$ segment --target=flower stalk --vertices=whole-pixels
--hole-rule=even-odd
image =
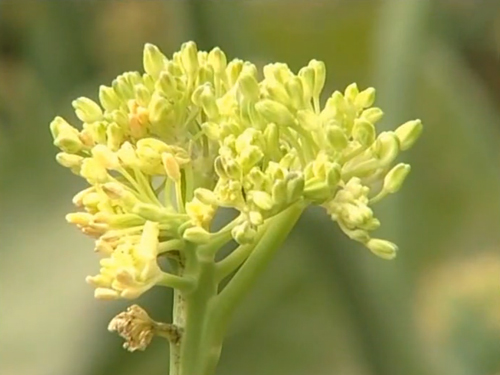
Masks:
[[[99,104],[88,98],[73,100],[76,115],[82,123],[81,131],[59,116],[50,125],[55,144],[61,151],[55,160],[89,182],[90,187],[77,194],[73,201],[80,211],[68,215],[67,220],[96,240],[95,250],[102,256],[99,274],[87,277],[87,282],[95,287],[95,297],[102,299],[135,299],[155,286],[174,288],[173,323],[155,323],[137,304],[115,317],[109,327],[124,337],[128,350],[143,350],[155,335],[166,338],[170,345],[170,375],[213,375],[221,354],[224,335],[235,309],[286,238],[307,206],[321,205],[347,236],[363,244],[373,253],[384,259],[393,259],[398,247],[389,241],[371,237],[371,233],[380,225],[370,206],[400,189],[410,170],[409,164],[393,164],[400,151],[410,148],[420,135],[423,126],[419,120],[408,121],[393,132],[376,133],[376,124],[384,113],[374,106],[375,92],[372,87],[362,91],[353,83],[342,93],[336,90],[322,107],[320,97],[325,83],[326,69],[324,63],[313,60],[296,74],[282,63],[265,65],[261,79],[254,64],[236,59],[229,61],[218,47],[209,52],[199,51],[194,43],[188,42],[169,59],[150,43],[144,47],[144,73],[129,72],[117,77],[110,86],[100,86]],[[213,220],[221,208],[236,211],[235,218],[216,231]],[[220,249],[233,240],[238,246],[222,260],[218,254]],[[158,256],[167,256],[170,266],[167,272],[159,267]]]

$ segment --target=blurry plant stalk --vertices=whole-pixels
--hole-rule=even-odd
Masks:
[[[410,170],[409,164],[392,165],[400,151],[410,148],[422,132],[420,120],[409,121],[392,132],[376,133],[375,124],[382,118],[382,110],[373,106],[375,91],[371,88],[360,92],[354,83],[342,93],[335,90],[322,108],[320,98],[326,75],[324,63],[313,60],[295,75],[285,63],[269,64],[263,68],[263,78],[259,80],[257,66],[237,59],[228,62],[219,47],[209,52],[198,51],[194,43],[188,42],[168,60],[154,45],[146,45],[144,52],[144,74],[129,72],[117,77],[110,87],[101,86],[99,92],[100,105],[88,98],[79,98],[73,102],[76,116],[84,123],[80,131],[59,116],[50,124],[55,145],[61,149],[56,161],[88,181],[90,187],[77,194],[73,201],[82,211],[69,214],[67,220],[96,240],[96,251],[102,255],[100,274],[86,278],[99,299],[135,299],[156,285],[174,288],[173,319],[171,323],[154,322],[140,306],[134,305],[111,321],[109,329],[118,332],[125,340],[125,347],[130,350],[144,350],[156,334],[170,341],[170,375],[213,375],[221,353],[223,338],[235,308],[288,235],[307,205],[320,205],[350,238],[363,244],[372,252],[385,259],[395,258],[397,246],[388,241],[371,237],[370,233],[380,225],[369,206],[398,191]],[[220,229],[214,229],[213,220],[220,207],[237,211],[237,217]],[[217,253],[229,242],[236,242],[237,247],[222,260]],[[158,257],[166,257],[170,263],[167,272],[158,266]]]

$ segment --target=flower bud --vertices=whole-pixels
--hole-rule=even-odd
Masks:
[[[358,96],[359,92],[359,90],[356,83],[352,83],[345,89],[344,96],[345,100],[349,103],[354,103],[357,96]]]
[[[267,192],[261,191],[251,191],[251,192],[250,196],[253,203],[259,208],[265,211],[269,210],[273,207],[274,203],[271,197]]]
[[[63,166],[75,170],[79,169],[84,159],[82,156],[61,152],[56,155],[56,161]]]
[[[296,173],[291,172],[286,178],[287,200],[289,202],[293,202],[297,200],[302,196],[305,185],[304,177]]]
[[[279,125],[290,125],[296,122],[294,118],[286,106],[282,104],[272,100],[265,99],[256,103],[255,108],[264,118],[270,122],[273,122]]]
[[[359,142],[363,147],[368,147],[374,142],[376,137],[376,133],[374,125],[366,120],[362,118],[360,119],[356,119],[352,130],[352,135],[353,139]]]
[[[423,128],[422,124],[420,120],[413,120],[407,122],[400,126],[395,130],[395,133],[398,138],[400,143],[400,147],[402,151],[409,149],[416,141],[420,136],[422,132]]]
[[[282,180],[276,180],[273,185],[272,190],[272,200],[278,205],[286,203],[288,198],[287,193],[287,185],[286,181]]]
[[[257,81],[253,75],[243,73],[239,76],[238,81],[238,88],[240,93],[247,99],[252,102],[258,100],[260,94],[259,87]]]
[[[145,72],[150,75],[155,79],[158,78],[164,66],[164,62],[166,58],[155,45],[148,43],[144,46],[143,60],[143,64]]]
[[[375,143],[375,147],[376,153],[381,163],[381,166],[387,166],[392,163],[399,153],[399,141],[396,135],[392,132],[382,132],[378,137]]]
[[[201,202],[207,205],[216,205],[217,201],[215,194],[211,190],[203,188],[199,188],[195,189],[194,194],[195,198],[199,200]]]
[[[63,151],[72,154],[79,152],[83,147],[83,143],[79,136],[78,130],[69,124],[61,117],[57,117],[50,123],[50,128],[52,135],[54,139],[54,145],[59,148]]]
[[[108,125],[106,131],[107,143],[107,147],[112,151],[117,151],[121,145],[124,141],[125,137],[123,130],[119,125],[113,122]]]
[[[398,249],[395,244],[386,240],[378,239],[370,239],[366,244],[370,251],[381,258],[389,260],[395,258]]]
[[[388,193],[396,193],[401,187],[404,181],[409,173],[411,169],[410,165],[401,163],[392,168],[387,174],[384,179],[383,190]]]
[[[181,46],[180,57],[182,65],[188,75],[194,78],[199,66],[197,53],[198,53],[196,45],[194,42],[186,42]]]
[[[348,140],[344,130],[337,125],[329,125],[326,132],[327,138],[330,144],[336,152],[340,152],[346,148],[348,143]]]
[[[134,86],[135,97],[138,104],[143,107],[147,107],[151,99],[151,93],[148,89],[144,84],[138,84]]]
[[[227,61],[226,57],[224,53],[219,47],[215,47],[209,52],[208,56],[208,60],[209,64],[213,67],[214,71],[217,75],[222,75],[224,72],[227,66]]]
[[[315,60],[312,60],[309,64],[308,66],[312,68],[314,72],[314,82],[313,89],[312,93],[314,97],[318,98],[321,94],[321,92],[324,86],[326,77],[326,68],[324,62]]]
[[[99,98],[100,102],[104,109],[110,112],[114,110],[119,108],[121,104],[121,102],[118,96],[115,92],[112,87],[108,87],[103,85],[101,85],[99,89]]]
[[[149,104],[148,108],[149,114],[149,118],[152,123],[160,123],[168,119],[169,113],[171,109],[171,104],[165,98],[158,94],[154,94]]]
[[[369,122],[373,124],[376,124],[383,116],[383,112],[380,108],[376,107],[372,107],[367,109],[363,111],[360,117],[365,119]]]
[[[228,80],[229,86],[231,87],[235,85],[243,67],[243,61],[238,59],[235,59],[230,62],[229,63],[226,68],[226,73]]]
[[[88,158],[83,160],[80,173],[82,177],[84,177],[91,184],[108,182],[109,176],[104,165],[93,159]]]
[[[301,109],[305,107],[304,98],[304,91],[302,82],[299,77],[294,76],[289,80],[285,83],[285,88],[288,95],[293,105],[297,109]]]
[[[180,182],[181,176],[180,166],[174,156],[170,153],[164,153],[160,156],[162,157],[162,162],[168,177],[177,183]]]
[[[92,156],[96,161],[107,169],[117,169],[120,165],[119,159],[117,155],[113,152],[105,145],[96,145],[92,150]]]
[[[355,100],[354,103],[357,108],[362,109],[372,106],[375,100],[375,89],[370,87],[362,91],[357,95]]]
[[[245,245],[243,244],[248,244],[253,242],[257,234],[255,227],[249,222],[245,222],[233,228],[231,232],[232,236],[238,244]]]
[[[304,98],[305,102],[309,102],[313,96],[314,92],[315,78],[315,73],[313,68],[309,66],[303,68],[299,71],[298,75],[301,80],[304,93]]]
[[[169,72],[163,71],[160,75],[158,79],[155,83],[155,90],[159,91],[168,97],[176,96],[177,92],[176,82],[173,76]]]
[[[92,123],[100,120],[103,114],[101,108],[93,101],[85,97],[80,97],[72,102],[72,106],[74,107],[77,117],[82,121],[86,123]]]
[[[201,84],[214,81],[214,72],[212,67],[208,65],[204,65],[206,66],[201,66],[198,72],[198,83]]]

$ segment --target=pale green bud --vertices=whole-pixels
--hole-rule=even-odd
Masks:
[[[304,99],[304,91],[301,79],[298,77],[294,76],[285,83],[285,88],[288,95],[293,105],[296,109],[300,109],[305,106]]]
[[[148,43],[144,46],[143,60],[143,64],[145,72],[152,76],[155,80],[158,78],[164,66],[164,61],[165,63],[166,58],[155,45]]]
[[[219,111],[216,103],[216,99],[212,89],[210,85],[206,85],[200,96],[200,100],[204,111],[210,119],[217,118],[219,117]]]
[[[343,150],[347,147],[348,141],[347,137],[343,129],[336,125],[329,125],[326,132],[327,138],[330,144],[335,151],[339,152]]]
[[[196,45],[194,42],[185,42],[181,47],[180,53],[180,57],[182,64],[188,75],[193,76],[193,78],[198,69],[198,58],[197,53],[198,53]]]
[[[152,123],[159,123],[168,119],[171,108],[171,104],[165,98],[158,94],[154,94],[149,104],[148,108],[149,114],[149,118]]]
[[[118,77],[116,79],[112,81],[112,87],[115,92],[121,99],[126,101],[127,100],[134,98],[133,87],[123,75]]]
[[[400,147],[402,151],[409,149],[416,141],[420,136],[422,132],[423,128],[422,124],[420,120],[413,120],[407,122],[400,126],[395,130],[395,133],[398,138],[400,142]]]
[[[195,189],[194,194],[195,198],[199,200],[201,202],[207,205],[215,205],[217,204],[217,200],[215,194],[211,190],[203,188],[199,188]]]
[[[262,215],[259,211],[250,211],[248,214],[248,219],[251,225],[258,226],[264,223],[264,219]]]
[[[356,97],[354,103],[357,108],[363,109],[372,106],[375,100],[375,96],[376,92],[374,88],[367,88],[359,93]]]
[[[249,194],[253,203],[259,208],[265,211],[269,210],[273,207],[274,203],[271,197],[271,195],[266,192],[262,191],[251,191]]]
[[[314,73],[314,81],[313,92],[312,90],[313,97],[319,97],[324,86],[326,78],[326,68],[324,62],[315,60],[311,60],[309,64],[309,68],[310,67],[313,69]]]
[[[363,111],[360,117],[365,119],[369,122],[373,124],[376,124],[383,116],[383,112],[380,108],[376,107],[372,107],[367,109]]]
[[[156,80],[150,75],[146,73],[145,72],[142,76],[142,82],[147,88],[150,92],[153,92],[155,88],[155,86]]]
[[[231,87],[235,85],[243,67],[243,61],[238,59],[235,59],[230,62],[229,63],[226,68],[226,73],[228,80],[229,86]]]
[[[395,258],[398,248],[395,244],[386,240],[378,239],[370,239],[366,244],[370,251],[376,255],[384,259],[390,260]]]
[[[111,117],[113,121],[117,124],[123,129],[128,129],[129,127],[129,121],[127,115],[123,112],[125,111],[116,110],[111,113]]]
[[[185,230],[183,234],[183,236],[184,240],[198,244],[204,244],[208,243],[211,239],[211,234],[203,228],[196,226],[197,227],[192,227]]]
[[[271,195],[274,202],[279,205],[285,203],[287,200],[287,185],[286,181],[282,180],[276,180],[273,185],[272,189],[272,193]]]
[[[120,148],[117,152],[117,154],[120,160],[125,166],[134,168],[139,166],[140,162],[137,156],[136,152],[134,148],[129,142],[125,142]]]
[[[305,181],[304,192],[304,197],[313,201],[318,202],[322,202],[329,198],[330,198],[332,192],[332,188],[325,180],[318,177],[314,177]]]
[[[252,102],[258,100],[260,94],[259,87],[257,81],[253,75],[242,73],[238,79],[238,88],[240,93],[247,99]]]
[[[399,153],[400,149],[399,145],[399,141],[397,137],[394,132],[382,132],[378,137],[375,143],[375,147],[376,153],[381,163],[381,166],[387,166],[394,161]]]
[[[352,83],[345,89],[344,96],[346,100],[350,103],[354,103],[359,93],[359,90],[356,83]]]
[[[113,89],[112,87],[108,87],[103,85],[101,85],[99,89],[99,99],[101,104],[105,110],[110,112],[114,110],[119,108],[121,104],[122,104],[120,99]]]
[[[208,139],[213,140],[215,141],[220,139],[221,135],[220,129],[218,124],[214,122],[206,122],[200,125],[203,132],[207,137]]]
[[[279,125],[289,125],[294,124],[295,120],[293,116],[286,106],[278,102],[271,100],[265,99],[256,103],[255,106],[256,109],[267,121],[275,123]]]
[[[328,185],[333,188],[333,187],[337,186],[341,178],[341,166],[336,163],[332,163],[328,165],[326,177]]]
[[[293,202],[297,200],[302,196],[305,185],[304,177],[298,173],[292,172],[287,175],[286,179],[287,199],[288,202]]]
[[[173,76],[168,72],[162,72],[159,77],[155,84],[155,89],[161,92],[167,96],[168,97],[172,97],[177,95],[178,91],[177,92],[176,82]]]
[[[220,75],[224,73],[227,66],[227,59],[224,53],[219,47],[216,47],[212,49],[208,55],[208,60],[209,64],[213,67],[215,73],[219,75]]]
[[[63,166],[69,168],[73,170],[78,171],[84,159],[82,156],[71,154],[65,152],[61,152],[56,155],[56,161]]]
[[[244,170],[248,171],[264,157],[263,151],[259,148],[255,146],[247,146],[239,155],[238,159],[241,165]]]
[[[147,107],[151,99],[151,93],[148,89],[144,84],[138,84],[134,86],[135,95],[137,103],[141,106],[146,107]]]
[[[101,108],[93,101],[85,97],[80,97],[72,102],[72,106],[74,107],[77,117],[82,121],[88,123],[99,121],[102,117],[103,113]]]
[[[359,142],[363,147],[368,147],[374,142],[376,137],[376,133],[374,125],[366,120],[362,118],[360,119],[356,119],[352,131],[352,135],[353,139]]]
[[[248,244],[253,242],[257,234],[255,227],[249,222],[245,222],[237,226],[232,229],[231,233],[236,242],[240,244]]]
[[[162,162],[166,172],[167,176],[171,179],[176,182],[180,182],[181,177],[181,173],[179,164],[175,158],[171,153],[166,153],[161,154],[162,160]]]
[[[284,87],[282,83],[270,81],[265,84],[265,88],[268,93],[270,98],[278,102],[286,104],[289,104],[290,100],[289,96]]]
[[[313,68],[309,66],[303,68],[299,71],[298,75],[301,80],[304,93],[304,98],[306,102],[309,102],[313,96],[314,92],[315,82],[315,73]]]
[[[107,144],[108,148],[113,151],[117,151],[125,139],[125,137],[123,129],[117,124],[113,122],[108,125],[108,126],[106,130]]]
[[[383,190],[388,193],[396,193],[401,187],[404,181],[409,173],[411,169],[410,165],[401,163],[392,168],[384,178]]]
[[[57,117],[50,123],[50,128],[52,135],[54,139],[54,145],[62,150],[62,151],[73,154],[78,152],[83,148],[83,144],[79,136],[78,130],[65,121],[62,117]]]

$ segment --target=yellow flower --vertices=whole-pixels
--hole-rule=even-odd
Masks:
[[[134,299],[157,284],[163,278],[163,273],[157,264],[159,224],[149,221],[145,223],[143,232],[139,243],[129,242],[123,243],[117,246],[109,257],[101,260],[101,269],[99,275],[87,277],[86,281],[90,284],[96,287],[95,294],[95,298],[108,299],[114,299],[119,298]]]

